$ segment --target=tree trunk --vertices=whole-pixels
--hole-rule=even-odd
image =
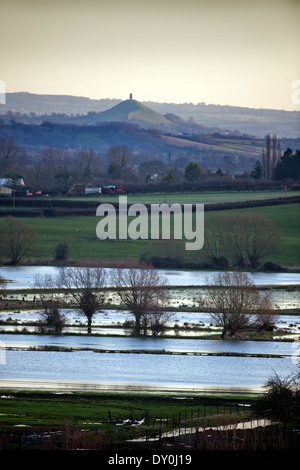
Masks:
[[[225,328],[224,328],[221,335],[221,339],[224,339],[227,333],[227,329]]]
[[[141,332],[140,334],[141,328],[141,315],[139,314],[135,314],[135,324],[133,332],[134,335],[140,336]]]
[[[88,334],[91,334],[92,318],[92,317],[88,317]]]

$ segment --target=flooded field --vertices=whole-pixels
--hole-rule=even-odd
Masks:
[[[195,355],[205,354],[221,355],[225,354],[257,356],[261,355],[290,357],[295,354],[296,350],[293,342],[283,341],[257,341],[215,340],[203,340],[183,338],[169,338],[161,337],[153,338],[149,337],[145,338],[124,337],[109,337],[62,335],[64,336],[51,335],[17,334],[1,334],[0,338],[6,349],[24,350],[27,349],[42,349],[51,346],[72,351],[89,350],[96,352],[114,352],[118,351],[139,352],[139,353],[152,351],[164,354],[173,353]]]
[[[204,334],[215,334],[218,329],[214,324],[209,313],[205,312],[187,311],[169,311],[170,318],[167,324],[169,328],[167,335],[184,336],[201,336]],[[126,324],[134,319],[129,311],[118,309],[106,309],[95,314],[92,322],[93,330],[93,334],[110,335],[130,335],[131,329]],[[37,326],[40,320],[40,314],[42,310],[29,310],[7,310],[0,312],[0,332],[20,332],[26,327],[26,332],[37,332]],[[61,309],[62,314],[66,317],[66,325],[64,329],[64,333],[86,333],[86,325],[85,318],[73,309]],[[300,315],[282,315],[278,314],[275,325],[278,330],[284,329],[287,335],[291,334],[300,336]]]
[[[0,275],[11,282],[8,283],[7,288],[15,289],[16,288],[27,288],[34,287],[36,276],[43,276],[45,275],[56,276],[59,272],[61,268],[53,266],[22,266],[18,267],[4,267],[0,268]],[[206,277],[215,275],[215,272],[207,271],[194,271],[172,270],[158,270],[164,276],[165,276],[170,286],[189,286],[187,287],[205,285]],[[300,273],[249,273],[254,283],[259,286],[268,285],[280,285],[285,286],[300,285]],[[107,281],[109,286],[110,268],[105,268],[107,272]]]
[[[37,382],[42,381],[54,383],[65,382],[86,384],[93,383],[95,387],[108,386],[141,387],[145,389],[155,387],[179,389],[184,388],[194,390],[213,387],[253,388],[258,389],[262,387],[266,381],[275,371],[280,375],[297,370],[297,366],[290,358],[284,357],[243,357],[180,355],[156,354],[139,354],[123,353],[113,354],[109,352],[101,353],[85,351],[66,352],[7,350],[5,364],[0,365],[1,371],[0,387],[10,382],[18,381]]]
[[[274,372],[285,375],[297,370],[299,360],[300,318],[298,314],[300,273],[259,273],[251,274],[255,283],[262,288],[268,288],[273,302],[279,314],[276,321],[277,340],[258,341],[209,339],[209,335],[219,335],[218,328],[213,324],[209,313],[197,311],[199,296],[205,295],[203,287],[207,276],[214,273],[187,271],[161,271],[168,279],[168,284],[172,286],[170,307],[174,309],[170,318],[166,337],[133,338],[128,324],[132,319],[130,312],[115,307],[116,297],[109,291],[108,301],[112,306],[93,316],[92,335],[86,335],[86,320],[73,309],[62,310],[67,319],[63,335],[38,334],[39,310],[27,309],[8,309],[0,312],[0,341],[2,353],[0,364],[0,387],[14,386],[19,387],[42,388],[113,389],[202,390],[209,389],[244,389],[259,390]],[[8,289],[28,289],[34,287],[35,274],[55,274],[60,269],[55,267],[21,267],[17,268],[0,268],[0,274],[9,280]],[[17,294],[9,291],[6,299],[12,302],[21,298],[32,302],[34,293]]]

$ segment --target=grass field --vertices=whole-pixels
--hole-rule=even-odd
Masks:
[[[255,157],[260,157],[262,149],[258,142],[256,145],[247,141],[231,139],[214,139],[214,144],[210,143],[200,142],[193,140],[192,135],[191,138],[185,137],[185,138],[173,136],[165,135],[161,138],[171,145],[175,145],[176,147],[187,148],[193,147],[199,149],[228,153],[236,152],[234,154],[244,155],[248,155],[250,154]]]
[[[123,442],[126,446],[126,440],[142,436],[158,436],[160,432],[169,431],[173,429],[201,426],[221,425],[225,423],[241,422],[251,418],[249,406],[244,407],[243,403],[249,405],[254,398],[241,397],[219,398],[213,397],[183,396],[178,398],[165,395],[158,396],[146,395],[91,393],[76,394],[26,393],[1,394],[0,403],[2,414],[1,424],[0,446],[3,438],[3,448],[13,449],[14,442],[20,445],[20,435],[22,435],[22,448],[29,449],[38,446],[45,449],[45,445],[60,448],[72,446],[72,440],[75,449],[84,443],[84,447],[97,445],[97,449],[105,449],[110,442]],[[50,428],[54,439],[42,440],[42,433],[48,434]],[[97,442],[90,441],[91,435],[86,432],[98,432],[93,437]],[[56,440],[54,430],[63,432],[63,442],[61,433]],[[140,425],[130,425],[139,421]],[[26,435],[32,438],[26,439]],[[32,439],[35,434],[36,438]]]
[[[175,203],[186,204],[194,204],[198,203],[209,204],[214,204],[230,202],[239,202],[269,199],[278,198],[288,196],[299,196],[299,191],[289,191],[286,193],[283,191],[262,191],[260,192],[232,192],[188,193],[151,194],[139,195],[127,195],[127,200],[129,203],[160,204],[164,203],[171,204]],[[83,198],[73,197],[67,199],[73,200],[93,200],[101,202],[114,202],[118,203],[120,197],[116,195],[106,195],[104,196],[99,196]]]
[[[43,217],[37,218],[19,218],[31,226],[38,236],[36,251],[30,258],[33,263],[51,262],[54,258],[54,249],[58,243],[65,241],[68,245],[70,262],[77,262],[85,259],[108,260],[116,261],[131,258],[139,259],[143,253],[151,253],[163,250],[169,245],[165,241],[141,240],[99,240],[96,235],[96,228],[99,218],[95,216],[75,216],[52,218]],[[284,205],[222,211],[224,213],[247,212],[259,213],[272,220],[277,224],[281,234],[281,248],[279,253],[271,260],[283,266],[300,266],[300,203]],[[187,261],[196,260],[201,261],[202,252],[188,252],[181,248],[180,253]],[[214,216],[215,212],[206,212],[205,221]]]

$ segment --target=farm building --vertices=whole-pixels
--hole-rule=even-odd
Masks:
[[[4,196],[9,197],[12,195],[12,189],[2,185],[0,185],[0,196]]]

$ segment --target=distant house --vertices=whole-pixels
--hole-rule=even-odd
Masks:
[[[0,185],[0,196],[5,196],[10,197],[12,194],[12,189],[2,185]]]

